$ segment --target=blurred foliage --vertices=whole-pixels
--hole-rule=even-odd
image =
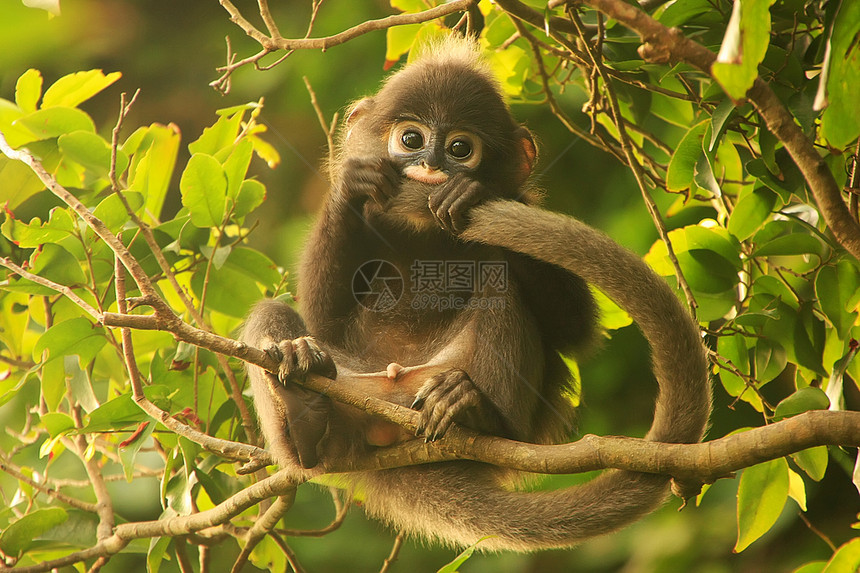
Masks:
[[[445,32],[438,21],[369,34],[324,52],[297,52],[269,71],[238,68],[225,97],[208,86],[226,60],[225,35],[240,58],[259,50],[214,2],[84,0],[62,3],[59,17],[10,0],[0,8],[0,130],[12,146],[29,148],[51,173],[127,244],[175,311],[182,303],[133,226],[131,212],[151,226],[176,278],[216,333],[231,336],[253,300],[292,290],[294,257],[328,183],[320,162],[327,142],[301,77],[307,77],[327,117],[376,88],[389,67],[410,56],[415,43]],[[859,129],[860,58],[856,45],[860,20],[856,1],[744,2],[735,17],[729,0],[686,0],[663,4],[653,16],[721,54],[715,81],[690,67],[647,64],[637,55],[638,37],[615,22],[599,22],[595,11],[581,12],[587,30],[606,25],[601,49],[637,158],[643,165],[713,353],[715,408],[711,438],[813,409],[859,406],[857,348],[860,265],[833,240],[788,153],[746,104],[734,105],[757,73],[768,81],[824,155],[840,186],[845,184]],[[25,564],[54,558],[95,543],[96,516],[39,493],[33,483],[48,483],[89,504],[95,501],[81,461],[97,459],[121,521],[145,520],[210,508],[249,483],[231,465],[154,424],[131,400],[117,335],[98,326],[69,299],[9,271],[0,295],[0,461],[8,473],[0,473],[0,550]],[[834,552],[827,542],[843,548],[826,571],[850,571],[858,551],[854,532],[860,501],[851,479],[854,451],[822,447],[753,467],[708,489],[697,506],[676,514],[674,503],[628,529],[569,550],[525,555],[474,555],[461,566],[462,571],[793,571],[822,571]],[[485,0],[481,43],[518,117],[539,137],[541,153],[536,179],[548,190],[547,205],[595,225],[639,253],[674,286],[674,268],[622,157],[603,77],[590,74],[585,45],[572,34],[560,37],[519,23]],[[0,255],[44,278],[66,286],[98,310],[116,310],[112,252],[22,164],[0,156],[0,202],[5,203]],[[177,343],[163,332],[135,331],[135,350],[148,399],[213,436],[247,442],[236,398],[228,379],[241,367],[221,368],[212,353]],[[581,366],[584,395],[580,433],[642,435],[649,424],[654,391],[646,347],[635,328],[615,330],[599,356]],[[352,510],[341,528],[322,539],[289,537],[289,543],[309,571],[376,570],[388,554],[394,535]],[[363,21],[440,3],[421,0],[329,2],[318,13],[313,36],[327,36]],[[176,571],[177,540],[135,541],[102,570]],[[328,494],[304,486],[283,527],[320,529],[330,521]],[[454,559],[457,552],[407,542],[391,570],[437,570]],[[119,111],[119,93],[141,89],[118,141],[116,165],[129,209],[110,193],[111,131]],[[272,12],[285,37],[304,37],[313,3],[284,2]],[[269,538],[251,556],[258,569],[285,570],[285,556]],[[212,564],[233,562],[240,548],[233,538],[210,551]],[[548,478],[551,488],[582,481],[587,475]],[[233,521],[247,526],[256,508]],[[543,14],[547,3],[528,1]]]

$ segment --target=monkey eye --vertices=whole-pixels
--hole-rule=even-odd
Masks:
[[[410,130],[405,132],[401,135],[401,141],[406,148],[414,150],[420,150],[424,145],[424,138],[422,134],[417,131]]]
[[[472,145],[467,141],[460,139],[452,141],[448,147],[448,151],[454,158],[462,160],[468,158],[472,153]]]

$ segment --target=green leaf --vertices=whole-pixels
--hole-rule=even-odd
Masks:
[[[471,558],[480,543],[493,536],[485,536],[480,539],[474,544],[464,550],[452,561],[441,568],[437,573],[459,573],[461,565]]]
[[[157,537],[150,539],[149,548],[147,555],[147,573],[158,573],[161,564],[165,557],[172,538],[167,536],[163,537]]]
[[[819,388],[813,387],[806,387],[798,390],[780,402],[777,406],[774,413],[774,421],[778,421],[810,410],[827,410],[830,404],[830,401],[824,391]]]
[[[828,48],[820,81],[826,85],[826,96],[822,94],[822,86],[820,86],[815,109],[821,109],[827,105],[821,117],[821,127],[820,134],[833,148],[844,148],[857,138],[860,133],[860,108],[857,104],[857,87],[860,83],[860,52],[857,48],[857,39],[860,34],[860,3],[846,0],[840,3],[839,12],[834,21],[830,37],[827,43]]]
[[[789,481],[789,496],[796,501],[801,511],[806,512],[807,510],[807,499],[805,483],[800,475],[791,469],[788,469]]]
[[[43,100],[42,108],[65,106],[65,107],[75,107],[97,94],[115,82],[121,77],[121,73],[115,72],[106,75],[100,70],[89,70],[70,74],[61,78],[46,90]]]
[[[410,50],[421,27],[421,24],[405,24],[407,25],[390,27],[386,31],[386,41],[385,70],[389,69],[405,54]]]
[[[251,141],[246,138],[244,138],[236,144],[229,156],[223,164],[223,168],[227,178],[228,184],[227,196],[235,199],[238,194],[247,173],[253,153],[253,145]]]
[[[161,216],[162,207],[172,178],[181,139],[178,128],[174,124],[167,125],[153,124],[143,130],[139,130],[132,135],[123,147],[125,153],[134,155],[129,170],[129,189],[140,192],[145,197],[146,205],[145,211],[157,219]]]
[[[264,185],[258,181],[254,180],[244,180],[236,197],[236,204],[234,210],[234,217],[240,218],[251,212],[262,204],[266,195],[266,189]]]
[[[204,128],[203,132],[199,138],[188,145],[189,152],[193,155],[198,153],[215,156],[218,152],[227,147],[233,146],[239,133],[241,126],[241,122],[244,116],[244,112],[238,112],[229,116],[225,115],[220,116],[212,126]]]
[[[67,414],[59,412],[49,412],[42,415],[39,421],[41,426],[47,430],[51,438],[55,438],[63,433],[72,429],[75,427],[74,420]]]
[[[835,265],[824,265],[819,271],[815,280],[815,293],[822,310],[838,334],[841,341],[846,339],[857,318],[857,313],[848,310],[852,300],[860,285],[860,274],[855,265],[844,259]]]
[[[59,137],[58,144],[61,152],[68,158],[103,177],[108,177],[111,161],[111,149],[109,144],[101,137],[93,133],[85,131],[77,131]],[[127,156],[121,150],[117,150],[116,173],[121,175],[128,166],[129,161]]]
[[[703,153],[703,138],[708,127],[709,121],[703,121],[691,127],[676,148],[669,163],[666,179],[667,189],[671,191],[682,191],[688,189],[693,182],[696,166]]]
[[[84,426],[80,431],[86,433],[102,432],[125,429],[129,426],[149,419],[148,415],[135,403],[130,393],[122,395],[103,404],[92,412],[86,417]]]
[[[203,154],[195,154],[190,159],[182,175],[180,182],[180,189],[182,196],[182,204],[190,210],[192,223],[196,226],[202,228],[219,226],[223,222],[226,205],[227,180],[223,169],[218,161],[212,156]]]
[[[68,520],[68,515],[64,509],[57,507],[44,509],[36,510],[22,517],[7,527],[0,536],[0,548],[6,554],[12,556],[18,556],[28,549],[35,539],[52,528]]]
[[[781,513],[787,499],[789,487],[788,464],[784,458],[780,458],[744,469],[741,477],[738,492],[738,537],[734,552],[741,552],[770,529]]]
[[[812,254],[819,256],[823,255],[824,246],[820,240],[816,237],[808,234],[800,233],[780,236],[763,244],[752,253],[752,257],[805,255]]]
[[[85,365],[91,361],[106,342],[104,329],[94,325],[86,318],[80,317],[64,321],[54,325],[41,336],[34,346],[33,356],[36,361],[40,361],[43,351],[47,350],[49,354],[49,361],[69,355],[79,355],[81,362]]]
[[[34,218],[28,223],[24,223],[7,215],[6,220],[0,225],[0,229],[5,237],[21,248],[34,248],[46,243],[56,243],[73,235],[75,231],[74,221],[67,209],[56,207],[51,210],[48,222],[43,224],[38,218]]]
[[[0,155],[0,179],[3,183],[0,187],[0,203],[12,210],[32,196],[45,188],[45,186],[27,165],[17,160],[10,159],[4,155]]]
[[[15,101],[22,111],[29,113],[36,111],[39,99],[42,92],[43,79],[40,72],[34,69],[29,69],[19,77],[16,84],[15,97]]]
[[[62,285],[73,286],[86,283],[86,278],[82,268],[77,259],[61,246],[53,243],[45,243],[40,250],[36,250],[30,258],[31,272]]]
[[[774,379],[784,370],[787,363],[787,358],[785,350],[778,342],[763,338],[756,341],[755,354],[756,378],[762,385]]]
[[[683,2],[674,2],[667,5],[662,11],[657,19],[665,26],[670,27],[677,27],[682,25],[699,15],[708,13],[713,11],[713,4],[708,0],[686,0]]]
[[[709,143],[705,150],[707,152],[714,152],[727,121],[732,115],[736,107],[730,98],[724,98],[714,111],[711,117],[711,135]]]
[[[121,230],[125,224],[131,218],[125,206],[117,194],[112,194],[100,202],[98,206],[94,209],[93,214],[105,224],[109,230],[115,233]],[[142,208],[144,199],[141,193],[125,191],[124,196],[133,211],[137,212]]]
[[[729,232],[739,240],[744,241],[757,232],[770,216],[778,199],[775,193],[765,187],[757,187],[751,192],[741,196],[731,214],[727,227]]]
[[[601,291],[597,289],[592,289],[592,293],[599,309],[600,325],[607,330],[616,330],[628,326],[633,322],[629,314],[610,299]]]
[[[92,119],[84,112],[78,109],[69,107],[54,107],[46,109],[41,109],[20,118],[16,123],[25,126],[34,136],[26,142],[54,138],[77,131],[95,132],[95,125]]]
[[[814,481],[820,481],[824,476],[828,463],[829,456],[827,446],[819,446],[807,449],[790,455],[797,465]]]
[[[769,9],[774,0],[739,0],[734,3],[733,11],[716,61],[711,68],[712,74],[729,96],[736,100],[742,99],[758,75],[758,65],[763,60],[770,41],[770,14]]]
[[[823,573],[853,573],[860,570],[860,538],[856,538],[851,540],[839,547],[823,571]]]

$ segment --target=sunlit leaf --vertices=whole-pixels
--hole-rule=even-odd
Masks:
[[[716,61],[712,66],[711,72],[729,96],[736,100],[743,98],[758,74],[758,66],[764,57],[770,40],[770,14],[769,9],[774,0],[735,0],[734,8]]]
[[[251,141],[244,137],[234,148],[222,166],[226,175],[228,183],[227,196],[235,199],[239,192],[241,186],[246,177],[253,153],[253,145]]]
[[[730,216],[727,228],[729,232],[742,241],[746,240],[759,230],[771,214],[777,201],[777,196],[770,190],[764,187],[758,187],[751,192],[741,196]]]
[[[85,131],[76,131],[59,137],[58,144],[61,151],[64,155],[88,169],[95,171],[98,175],[106,177],[109,173],[111,162],[111,149],[109,144],[101,137],[93,133]],[[128,166],[129,161],[127,155],[118,149],[116,159],[116,174],[122,174]]]
[[[34,360],[40,360],[42,352],[46,350],[49,352],[49,361],[69,355],[78,355],[83,364],[88,364],[99,350],[103,347],[106,342],[105,333],[102,327],[95,326],[87,319],[80,317],[61,322],[48,329],[39,339],[34,348],[33,354]]]
[[[682,191],[688,189],[693,181],[695,168],[703,152],[702,142],[709,123],[707,120],[693,126],[676,147],[669,164],[666,179],[667,188],[671,191]]]
[[[421,24],[407,24],[407,25],[391,27],[386,30],[386,41],[385,68],[387,70],[394,66],[400,58],[410,50],[421,27]]]
[[[33,273],[62,285],[73,286],[85,284],[86,280],[83,270],[77,259],[68,251],[60,245],[53,243],[46,243],[40,249],[33,252],[30,259],[30,269]]]
[[[789,482],[789,496],[796,501],[801,511],[807,511],[807,500],[805,484],[801,476],[789,468],[788,470]]]
[[[32,219],[29,223],[24,223],[10,216],[0,225],[0,229],[5,237],[21,248],[34,248],[46,243],[55,243],[72,236],[75,231],[74,221],[67,209],[55,208],[51,210],[49,221],[43,223],[37,218]]]
[[[856,538],[847,542],[839,547],[824,569],[822,573],[852,573],[860,570],[860,538]]]
[[[784,457],[747,468],[742,473],[738,490],[738,537],[734,552],[741,552],[770,529],[780,515],[788,497],[789,486],[788,465]]]
[[[95,132],[95,126],[92,119],[84,112],[78,109],[70,107],[53,107],[45,109],[41,109],[22,117],[16,122],[24,126],[32,132],[33,136],[32,140],[37,140],[53,138],[66,134],[78,131]]]
[[[118,71],[106,75],[100,70],[91,70],[69,74],[56,81],[45,92],[42,107],[45,108],[62,106],[69,107],[75,107],[97,94],[118,80],[122,76]]]
[[[234,144],[239,133],[244,113],[238,112],[229,116],[225,115],[219,116],[216,122],[211,126],[204,128],[203,132],[199,138],[188,145],[189,152],[192,154],[200,153],[214,156],[221,150]]]
[[[825,393],[820,388],[812,387],[806,387],[798,390],[780,402],[777,406],[774,413],[774,421],[793,416],[806,411],[815,410],[825,410],[829,407],[830,402]]]
[[[266,189],[264,185],[258,181],[254,180],[244,180],[236,197],[236,203],[234,213],[235,217],[242,217],[251,212],[262,204],[266,195]]]
[[[192,223],[196,226],[202,228],[219,226],[223,222],[226,204],[227,179],[219,162],[213,156],[202,154],[195,154],[190,159],[182,175],[180,182],[180,189],[182,196],[182,204],[190,210]]]
[[[855,265],[844,259],[835,265],[824,265],[819,271],[815,280],[815,292],[822,310],[842,340],[846,339],[857,318],[857,313],[849,310],[849,304],[860,286],[860,272]]]
[[[125,153],[134,155],[129,171],[129,189],[140,192],[145,197],[146,205],[145,212],[156,218],[160,217],[165,198],[172,178],[180,143],[180,133],[178,127],[173,124],[166,125],[152,124],[143,131],[139,130],[122,146]]]
[[[829,456],[827,446],[818,446],[797,452],[791,455],[792,458],[797,464],[809,477],[815,481],[820,481],[824,476],[828,463]]]
[[[860,108],[857,104],[857,87],[860,83],[860,50],[857,43],[860,32],[860,3],[846,0],[840,3],[838,15],[834,21],[832,31],[827,43],[827,50],[825,58],[826,73],[822,73],[820,80],[826,84],[826,101],[821,101],[817,109],[827,106],[822,115],[820,135],[836,148],[843,148],[855,140],[860,132]]]
[[[33,69],[29,69],[17,79],[15,94],[15,100],[18,106],[26,113],[31,113],[36,111],[38,103],[42,93],[43,78],[38,70]]]

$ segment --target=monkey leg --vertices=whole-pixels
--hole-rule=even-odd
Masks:
[[[280,363],[276,373],[267,372],[255,366],[247,366],[255,396],[255,402],[264,434],[279,459],[296,459],[303,468],[311,468],[317,465],[319,457],[316,449],[326,433],[331,409],[331,400],[325,396],[303,388],[293,382],[312,372],[334,379],[337,373],[333,360],[308,333],[301,317],[292,308],[278,301],[263,301],[254,307],[243,329],[242,339],[248,344],[259,347]]]

